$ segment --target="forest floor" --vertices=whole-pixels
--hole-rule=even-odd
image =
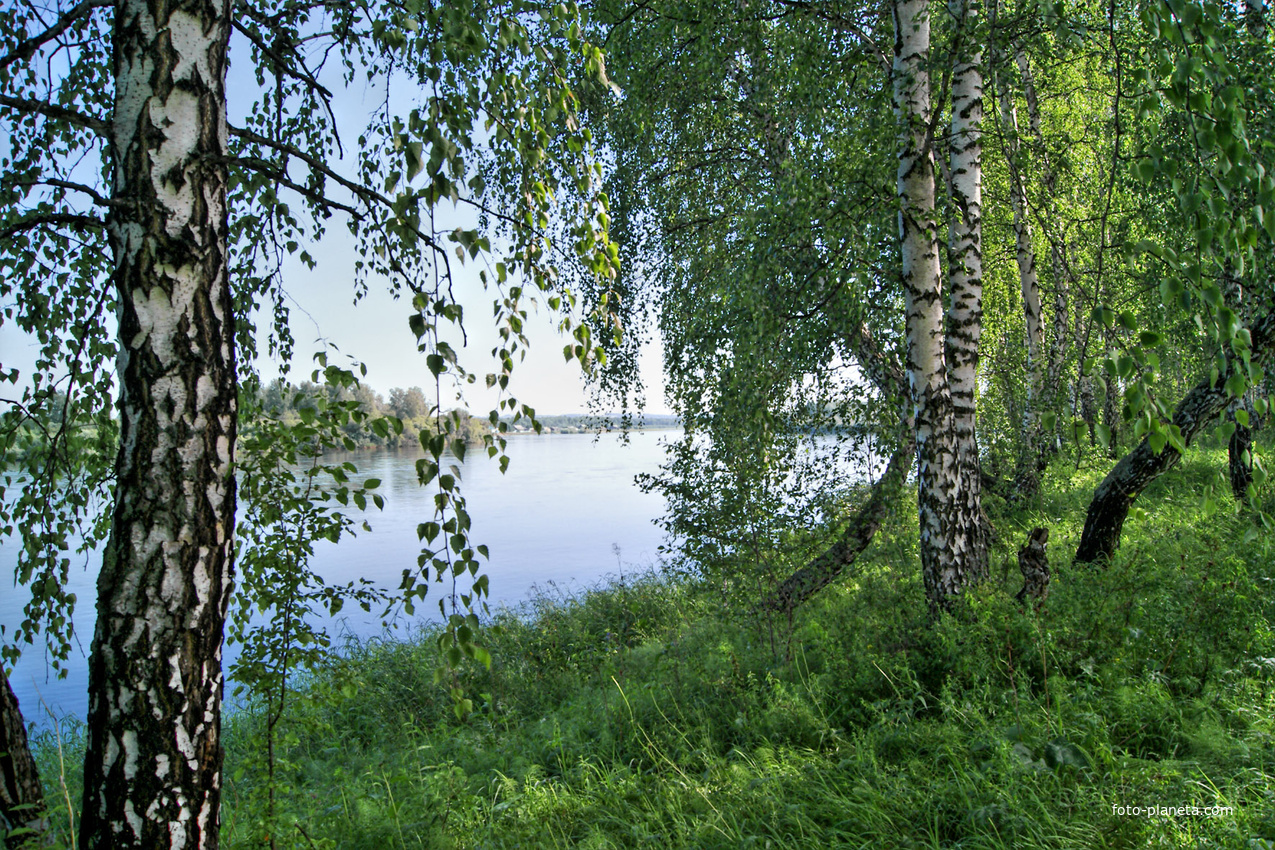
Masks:
[[[229,847],[350,848],[644,847],[673,848],[1121,848],[1172,847],[1275,848],[1275,565],[1270,541],[1224,491],[1206,500],[1225,452],[1197,452],[1140,498],[1115,561],[1103,570],[1070,564],[1089,497],[1100,475],[1055,465],[1039,503],[1027,512],[989,505],[1000,539],[992,557],[992,578],[970,595],[959,615],[928,624],[916,553],[915,513],[906,495],[854,571],[800,610],[792,622],[766,624],[723,597],[720,587],[657,575],[623,581],[571,598],[541,597],[486,638],[495,660],[490,673],[475,665],[444,685],[436,683],[436,635],[356,644],[308,680],[277,725],[273,781],[268,781],[264,711],[240,710],[228,721],[223,840]],[[1036,525],[1050,526],[1051,593],[1039,608],[1019,606],[1016,549]],[[76,799],[73,773],[60,785],[57,746],[45,735],[39,748],[51,799]],[[473,698],[473,712],[458,718],[451,685]]]

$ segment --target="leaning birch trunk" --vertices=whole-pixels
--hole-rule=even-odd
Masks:
[[[927,0],[897,0],[892,7],[896,37],[892,79],[899,138],[898,192],[900,201],[899,226],[906,315],[908,381],[913,402],[917,447],[921,566],[926,593],[932,612],[949,609],[963,589],[979,577],[985,564],[979,560],[978,543],[982,540],[977,490],[973,494],[973,505],[961,496],[961,462],[952,421],[952,400],[945,363],[945,323],[935,205],[935,171],[930,133],[931,103],[929,74],[930,20]]]
[[[1146,438],[1135,449],[1121,459],[1098,486],[1089,506],[1085,525],[1075,559],[1081,562],[1104,562],[1110,560],[1118,546],[1123,524],[1135,499],[1150,483],[1177,464],[1182,457],[1178,451],[1167,445],[1158,454],[1152,450]],[[1243,364],[1234,357],[1227,357],[1227,368],[1213,380],[1203,379],[1184,397],[1175,410],[1172,421],[1181,431],[1184,443],[1188,446],[1199,432],[1214,422],[1233,400],[1225,388],[1227,381]],[[1275,353],[1275,312],[1268,312],[1251,327],[1251,362],[1265,366]]]
[[[888,461],[886,469],[872,486],[867,499],[848,520],[837,539],[825,550],[781,582],[761,604],[761,608],[789,616],[801,605],[841,576],[868,546],[889,513],[889,501],[906,480],[916,454],[915,424],[907,408],[911,406],[906,401],[906,377],[899,365],[881,349],[866,326],[861,325],[849,335],[850,346],[864,374],[884,397],[901,400],[905,408],[902,415],[901,432],[905,436]]]
[[[983,268],[982,263],[982,158],[983,80],[979,33],[979,0],[949,0],[948,15],[957,23],[957,48],[952,79],[952,97],[949,142],[949,179],[953,213],[949,224],[948,257],[950,298],[945,355],[953,408],[952,422],[960,479],[956,492],[957,501],[954,533],[968,541],[965,556],[975,581],[986,574],[987,536],[981,508],[982,477],[976,431],[976,397],[982,317]]]
[[[910,434],[893,453],[884,472],[872,486],[867,499],[851,517],[832,545],[781,582],[763,602],[761,608],[790,616],[795,609],[832,583],[854,564],[858,557],[870,544],[875,534],[889,513],[889,502],[892,495],[900,490],[911,468],[916,446]],[[910,430],[911,422],[904,424]]]
[[[123,0],[117,5],[113,49],[117,83],[111,138],[113,199],[110,233],[116,266],[113,278],[119,301],[121,428],[111,534],[98,582],[97,624],[91,654],[81,848],[216,848],[218,841],[221,766],[222,637],[230,584],[235,488],[231,466],[236,432],[234,329],[227,265],[225,71],[231,12],[230,0]]]

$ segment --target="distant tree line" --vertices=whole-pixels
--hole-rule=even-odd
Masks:
[[[357,448],[379,447],[394,448],[419,445],[421,431],[435,436],[440,430],[437,414],[420,387],[391,388],[387,399],[366,384],[357,383],[352,386],[326,385],[305,381],[294,385],[278,377],[257,390],[245,387],[241,391],[260,394],[260,414],[293,425],[314,414],[320,404],[340,403],[359,415],[350,417],[341,429]],[[481,443],[491,429],[484,421],[473,418],[467,411],[459,410],[460,424],[459,437],[469,444]],[[394,418],[402,424],[401,430],[391,424]]]

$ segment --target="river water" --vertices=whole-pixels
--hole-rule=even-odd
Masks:
[[[536,589],[555,594],[577,592],[621,573],[632,574],[655,566],[664,533],[653,523],[664,511],[660,495],[643,493],[633,482],[637,473],[656,472],[663,457],[662,438],[677,432],[633,433],[627,445],[612,435],[570,434],[518,435],[509,440],[510,467],[502,476],[497,464],[476,451],[461,466],[461,483],[473,521],[472,539],[489,547],[490,605],[519,605]],[[433,489],[418,487],[415,469],[419,451],[378,451],[350,455],[360,470],[357,479],[380,478],[385,511],[368,510],[366,517],[374,529],[338,543],[316,543],[313,567],[331,584],[366,578],[391,589],[399,585],[404,568],[414,570],[420,549],[416,525],[433,517]],[[74,619],[81,646],[73,649],[68,678],[54,679],[39,648],[29,648],[9,678],[27,719],[38,721],[69,714],[83,717],[87,708],[87,653],[94,626],[95,576],[101,561],[90,560],[86,568],[73,570],[72,589],[80,601]],[[10,632],[20,621],[26,591],[11,587],[17,541],[0,539],[0,622]],[[385,632],[378,610],[370,614],[349,605],[327,626],[330,634],[368,637]],[[426,600],[417,606],[415,617],[399,617],[398,630],[438,617],[437,597],[443,586],[432,583]],[[234,646],[227,648],[227,662],[237,653]]]

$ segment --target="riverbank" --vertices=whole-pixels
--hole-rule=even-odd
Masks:
[[[437,651],[429,630],[406,642],[358,641],[310,681],[277,728],[272,817],[261,713],[242,711],[227,721],[224,835],[227,846],[329,847],[824,847],[1266,847],[1275,840],[1275,690],[1271,563],[1266,540],[1247,538],[1248,520],[1227,504],[1207,515],[1200,496],[1218,463],[1217,454],[1198,456],[1141,497],[1116,562],[1101,572],[1067,563],[1097,474],[1053,478],[1037,511],[1019,515],[991,505],[1001,539],[992,558],[993,577],[973,594],[961,617],[927,628],[916,561],[914,513],[904,497],[853,576],[826,591],[775,633],[723,601],[718,589],[658,576],[624,580],[574,597],[539,595],[520,616],[504,615],[490,637],[493,668],[465,667],[456,681],[435,682]],[[1040,610],[1023,609],[1011,598],[1020,585],[1013,552],[1036,523],[1050,525],[1054,588]],[[51,800],[62,799],[55,749],[47,736],[39,744]],[[474,700],[472,712],[458,719],[448,688],[455,683]]]

